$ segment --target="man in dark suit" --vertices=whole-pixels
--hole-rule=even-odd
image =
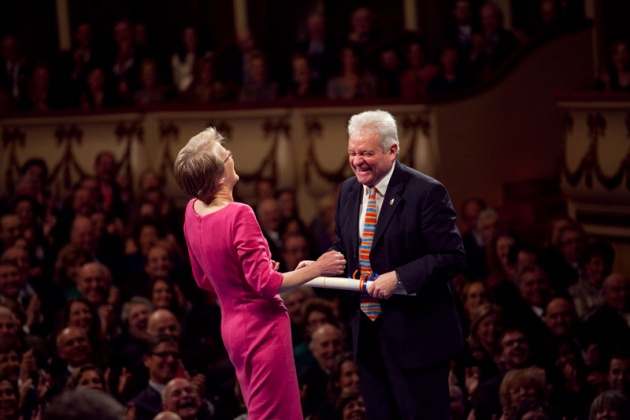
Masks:
[[[148,370],[149,374],[149,381],[147,387],[134,398],[131,402],[136,408],[136,420],[151,420],[162,410],[163,406],[161,396],[168,382],[176,376],[180,358],[179,345],[175,338],[167,335],[160,335],[149,340],[143,360],[144,364]]]
[[[336,240],[332,247],[345,254],[350,275],[365,265],[359,253],[365,209],[373,205],[367,200],[367,187],[376,187],[377,220],[369,257],[371,271],[379,277],[367,287],[368,294],[377,299],[377,318],[373,321],[360,310],[360,301],[366,297],[354,296],[351,317],[354,351],[359,369],[360,385],[366,406],[368,418],[449,419],[449,395],[448,378],[450,357],[463,348],[469,328],[462,323],[461,306],[451,280],[463,271],[465,258],[461,237],[455,225],[456,216],[446,189],[437,181],[397,161],[399,146],[396,123],[391,114],[383,111],[368,111],[352,117],[348,125],[349,141],[348,145],[349,161],[355,176],[345,181],[341,187],[336,213]],[[393,295],[396,288],[404,288],[410,296]]]

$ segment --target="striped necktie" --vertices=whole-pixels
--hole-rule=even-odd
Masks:
[[[369,195],[367,204],[359,253],[360,275],[360,280],[368,280],[372,275],[372,271],[370,261],[370,254],[373,242],[376,227],[377,217],[376,187],[369,187],[368,191]],[[372,321],[376,320],[381,312],[381,307],[378,299],[368,295],[362,295],[360,305],[361,309],[368,317]]]

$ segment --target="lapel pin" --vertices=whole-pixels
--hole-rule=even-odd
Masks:
[[[394,199],[393,198],[391,199],[389,204],[392,205],[394,204]]]

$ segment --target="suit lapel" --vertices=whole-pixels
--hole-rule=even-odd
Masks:
[[[348,197],[346,201],[349,204],[345,210],[349,216],[348,219],[349,225],[348,232],[350,232],[351,238],[351,242],[353,253],[358,252],[360,239],[359,236],[359,221],[361,201],[362,197],[363,187],[359,182],[354,182],[348,192]]]
[[[392,218],[395,213],[396,208],[401,204],[404,184],[402,173],[402,169],[398,161],[395,161],[395,168],[389,183],[387,187],[387,191],[382,204],[378,218],[373,245],[372,248],[377,244],[383,233],[386,229]]]

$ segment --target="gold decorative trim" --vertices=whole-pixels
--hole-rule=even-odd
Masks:
[[[73,185],[73,169],[79,179],[87,175],[81,167],[73,152],[73,144],[81,145],[83,138],[83,131],[78,128],[74,123],[69,125],[60,125],[55,131],[54,135],[56,139],[56,143],[58,147],[63,147],[64,150],[61,158],[51,172],[50,178],[51,182],[55,181],[58,177],[62,177],[61,186],[66,191],[71,189]]]
[[[616,172],[611,176],[606,176],[603,172],[598,157],[598,145],[599,139],[605,135],[607,121],[599,112],[592,112],[587,115],[587,125],[590,141],[589,147],[586,154],[582,159],[577,169],[573,172],[568,168],[566,156],[566,135],[572,130],[573,124],[571,116],[564,119],[571,124],[565,123],[565,153],[563,174],[570,186],[575,187],[584,177],[584,183],[589,189],[593,188],[594,178],[608,190],[612,190],[620,186],[625,175],[626,177],[626,188],[630,190],[630,153],[624,158]],[[630,113],[626,118],[626,126],[630,128]]]
[[[18,161],[16,151],[18,146],[24,149],[25,141],[25,133],[19,127],[3,127],[2,137],[3,149],[9,149],[7,165],[5,175],[5,181],[6,191],[13,193],[15,188],[15,184],[20,174],[21,165]]]
[[[272,143],[271,149],[264,158],[258,168],[252,172],[246,173],[239,171],[239,177],[241,181],[248,183],[264,177],[265,170],[270,167],[271,174],[270,178],[275,185],[277,181],[278,174],[276,154],[280,135],[282,132],[290,140],[290,127],[286,118],[280,118],[276,120],[269,118],[263,122],[262,127],[265,139],[271,139]]]
[[[305,126],[308,144],[307,153],[307,158],[304,165],[304,180],[307,187],[311,185],[311,168],[315,170],[318,175],[323,178],[332,183],[341,183],[346,177],[346,171],[348,167],[348,163],[347,159],[344,159],[336,170],[329,171],[323,168],[321,164],[318,160],[315,151],[315,141],[322,137],[323,130],[321,122],[314,118],[307,118],[305,121]]]
[[[118,168],[118,172],[123,172],[129,180],[133,180],[133,172],[131,159],[133,143],[136,139],[139,143],[143,143],[144,137],[144,131],[140,121],[127,123],[121,121],[116,127],[114,131],[118,144],[125,142],[125,147],[124,152],[120,160]]]
[[[406,165],[415,169],[415,156],[414,152],[417,145],[417,131],[421,130],[424,135],[428,138],[430,133],[429,111],[424,111],[415,117],[408,115],[405,116],[402,122],[403,132],[406,137],[410,134],[411,141],[404,155],[401,151],[399,160]]]
[[[178,141],[180,129],[174,122],[169,120],[170,121],[160,121],[159,132],[159,140],[165,143],[161,158],[159,162],[157,170],[163,179],[167,179],[167,175],[173,175],[174,160],[171,150],[171,144]]]

